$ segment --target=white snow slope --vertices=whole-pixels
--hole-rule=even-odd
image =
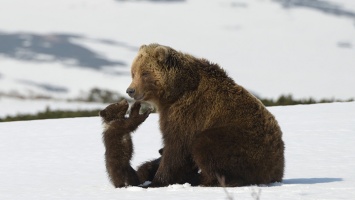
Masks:
[[[292,94],[297,98],[312,97],[316,99],[332,97],[342,99],[355,98],[354,86],[355,62],[355,2],[350,0],[307,1],[297,0],[189,0],[172,3],[154,1],[96,0],[60,0],[55,1],[41,0],[2,0],[0,7],[0,93],[30,95],[49,95],[62,98],[75,97],[94,87],[110,89],[124,94],[130,80],[129,71],[130,65],[140,45],[157,42],[199,57],[204,57],[220,65],[240,84],[262,97],[276,98],[283,94]]]
[[[31,199],[41,200],[56,199],[76,199],[80,200],[101,199],[145,199],[163,200],[168,199],[226,199],[226,195],[221,187],[192,187],[188,185],[172,185],[167,187],[143,189],[138,187],[132,187],[116,189],[111,186],[107,178],[104,165],[104,147],[101,138],[102,125],[99,117],[86,118],[0,123],[0,199],[8,200]],[[270,107],[270,111],[276,116],[282,128],[286,149],[286,168],[283,182],[269,185],[230,188],[226,189],[234,199],[253,199],[251,193],[261,190],[261,200],[289,199],[355,199],[355,102],[298,106]],[[133,135],[133,140],[135,147],[135,154],[131,165],[136,166],[145,161],[159,156],[158,150],[161,146],[161,138],[158,126],[158,115],[152,114]]]

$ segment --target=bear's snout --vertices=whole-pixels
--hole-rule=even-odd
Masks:
[[[133,97],[135,93],[135,89],[131,88],[128,88],[126,91],[126,92],[129,96],[133,98]]]

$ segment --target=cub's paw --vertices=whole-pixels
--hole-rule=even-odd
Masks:
[[[149,115],[151,112],[151,110],[148,110],[141,114],[139,112],[141,107],[141,103],[139,102],[135,102],[132,106],[129,116],[128,120],[131,120],[139,124],[145,121],[145,120]]]

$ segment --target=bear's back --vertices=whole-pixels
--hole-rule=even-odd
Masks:
[[[180,98],[167,109],[160,112],[160,118],[161,128],[163,133],[176,132],[173,130],[178,130],[184,134],[189,135],[212,128],[228,126],[232,125],[245,130],[260,134],[264,132],[281,132],[274,117],[259,100],[241,86],[236,84],[218,65],[211,63],[204,59],[197,59],[196,65],[191,64],[189,67],[196,68],[200,77],[200,83],[196,89],[183,94]]]

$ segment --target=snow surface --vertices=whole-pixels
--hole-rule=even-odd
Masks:
[[[70,102],[58,100],[47,100],[21,99],[2,97],[4,98],[0,98],[1,111],[0,112],[0,118],[8,116],[15,116],[19,114],[36,114],[39,112],[44,112],[47,108],[51,110],[71,110],[75,111],[82,110],[90,110],[101,109],[106,108],[107,104],[100,103],[78,102]]]
[[[101,137],[102,127],[100,117],[66,119],[0,123],[0,199],[9,199],[13,200],[26,199],[46,200],[51,199],[145,199],[214,199],[227,199],[223,189],[219,187],[192,187],[186,184],[182,185],[171,185],[167,187],[143,189],[138,187],[132,187],[116,189],[111,186],[107,178],[104,165],[104,148]],[[230,188],[226,189],[234,199],[253,199],[251,193],[261,190],[261,200],[290,199],[354,199],[355,195],[355,102],[326,104],[272,107],[268,108],[277,118],[281,126],[286,147],[286,166],[284,182],[268,185]],[[135,154],[131,165],[136,166],[145,161],[159,156],[158,151],[161,146],[161,138],[158,125],[158,114],[152,114],[133,135],[133,140],[135,147]]]
[[[276,98],[283,94],[292,94],[297,98],[336,98],[343,99],[354,98],[355,72],[355,2],[348,0],[308,1],[300,0],[189,0],[172,3],[152,1],[78,0],[62,0],[58,1],[38,0],[25,1],[21,0],[2,0],[0,8],[0,93],[41,94],[64,98],[75,97],[95,87],[110,89],[124,94],[130,82],[129,69],[140,45],[157,42],[200,57],[204,57],[222,66],[240,84],[262,97]]]

